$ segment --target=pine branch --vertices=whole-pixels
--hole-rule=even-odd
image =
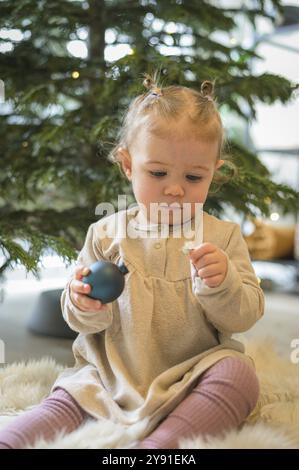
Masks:
[[[122,116],[131,100],[144,91],[141,75],[155,66],[161,69],[164,87],[174,83],[198,89],[203,79],[215,80],[218,105],[246,120],[255,118],[257,103],[290,102],[298,85],[292,84],[283,77],[270,74],[252,75],[251,60],[261,60],[254,50],[247,50],[238,45],[231,47],[217,41],[212,33],[216,30],[231,33],[235,28],[238,15],[244,15],[253,25],[260,16],[274,22],[281,7],[279,0],[257,0],[248,8],[244,5],[238,9],[220,7],[213,2],[192,0],[159,0],[155,2],[143,2],[135,0],[93,0],[89,2],[62,0],[20,0],[16,2],[0,1],[0,28],[18,29],[24,33],[24,40],[3,40],[12,43],[12,50],[0,55],[1,78],[5,83],[6,107],[1,115],[0,230],[1,236],[0,247],[5,255],[5,260],[0,269],[0,273],[15,263],[23,263],[27,270],[37,273],[39,263],[47,249],[53,250],[69,261],[81,247],[88,225],[96,220],[95,209],[100,202],[116,202],[118,194],[126,194],[134,201],[132,187],[106,159],[115,142],[122,124]],[[242,214],[251,214],[259,211],[266,215],[275,207],[284,212],[294,212],[298,206],[298,193],[287,186],[272,182],[272,176],[257,155],[231,141],[227,151],[239,169],[237,178],[217,187],[207,202],[207,211],[221,215],[229,204]],[[129,44],[132,52],[112,62],[105,59],[105,32],[115,32],[114,46]],[[79,38],[82,30],[88,32],[88,58],[74,58],[68,51],[68,41]],[[168,46],[170,39],[179,48],[183,34],[193,35],[194,42],[192,46],[180,50],[177,55],[168,56],[161,54],[161,45]],[[166,31],[170,21],[178,23],[179,29],[173,33]],[[228,176],[225,169],[221,168],[224,177]],[[157,18],[162,29],[157,29]],[[77,72],[76,79],[72,75],[73,70]]]

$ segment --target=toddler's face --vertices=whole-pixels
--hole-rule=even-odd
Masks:
[[[168,205],[167,215],[170,224],[175,223],[179,220],[186,221],[194,217],[196,208],[195,203],[205,203],[214,172],[223,164],[223,159],[216,162],[218,147],[218,141],[209,142],[192,138],[188,138],[180,136],[176,138],[161,138],[142,130],[134,140],[130,153],[123,149],[121,151],[122,166],[128,178],[132,183],[133,191],[138,204],[142,203],[146,210],[145,216],[148,221],[155,223],[165,222],[165,209],[161,212],[158,208],[162,204]],[[189,203],[190,212],[180,209],[172,209],[168,206],[174,203],[178,206],[186,207],[185,203]]]

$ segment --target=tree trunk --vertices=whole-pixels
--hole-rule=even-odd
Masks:
[[[89,19],[90,17],[89,26],[89,60],[93,62],[95,61],[98,62],[101,67],[105,68],[104,49],[105,51],[105,36],[106,14],[106,9],[105,0],[89,0]]]

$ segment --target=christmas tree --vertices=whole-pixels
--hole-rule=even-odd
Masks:
[[[99,219],[94,210],[99,203],[108,201],[116,204],[118,194],[127,194],[129,203],[134,202],[133,194],[129,184],[107,157],[115,142],[124,112],[132,99],[145,91],[142,85],[143,75],[159,68],[164,85],[180,84],[198,89],[204,80],[215,81],[219,109],[225,108],[245,120],[255,116],[255,106],[258,101],[270,104],[278,100],[284,103],[291,99],[295,87],[285,78],[269,74],[254,76],[250,70],[250,62],[257,57],[254,51],[237,44],[225,45],[213,37],[213,32],[218,31],[227,34],[236,28],[236,14],[244,14],[253,25],[258,17],[266,17],[275,22],[282,7],[277,0],[270,1],[271,13],[267,11],[264,0],[257,0],[247,9],[224,8],[203,0],[124,0],[20,0],[16,2],[3,0],[0,3],[0,41],[2,53],[0,57],[0,76],[5,86],[5,101],[1,105],[1,139],[0,246],[5,259],[0,269],[0,273],[17,263],[23,264],[27,270],[37,274],[40,257],[49,249],[59,254],[67,262],[76,257],[76,250],[80,249],[89,224]],[[224,210],[223,200],[243,215],[255,215],[258,209],[262,215],[269,216],[271,203],[275,205],[284,213],[295,211],[298,203],[298,194],[286,185],[274,183],[269,172],[256,155],[243,147],[242,142],[230,137],[228,141],[229,153],[238,169],[238,174],[212,194],[206,206],[206,210],[221,218]],[[125,47],[124,56],[109,61],[105,53],[112,48]],[[85,56],[77,57],[70,52],[70,44],[79,44],[87,49]],[[169,47],[175,48],[171,56],[165,52]],[[241,101],[247,103],[247,112],[241,105]],[[229,170],[223,169],[223,176],[229,176]]]

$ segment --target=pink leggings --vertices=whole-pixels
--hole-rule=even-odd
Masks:
[[[138,448],[164,449],[178,448],[178,439],[202,435],[216,435],[241,425],[256,405],[259,393],[259,384],[254,370],[241,359],[233,357],[227,357],[218,362],[204,372],[189,395],[164,419],[157,426],[150,435],[141,441]],[[0,449],[20,449],[35,443],[38,438],[43,438],[48,441],[53,439],[56,433],[62,432],[66,434],[72,432],[89,419],[94,419],[80,407],[72,397],[63,389],[57,388],[35,408],[27,411],[14,419],[7,427],[0,431]]]

